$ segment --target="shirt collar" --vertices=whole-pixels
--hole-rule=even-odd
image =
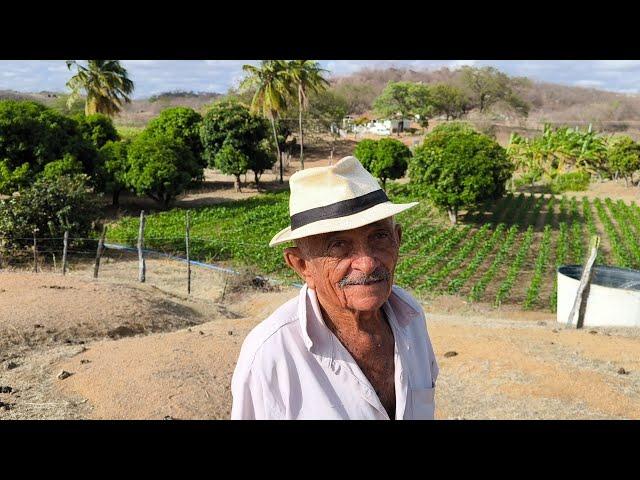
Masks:
[[[304,343],[309,351],[317,354],[324,353],[332,358],[332,350],[331,333],[324,321],[318,300],[315,291],[305,283],[302,287],[298,299],[298,314]],[[393,286],[390,296],[383,306],[390,319],[394,319],[399,327],[399,331],[406,336],[406,328],[416,317],[420,317],[421,313],[414,307],[412,299],[400,288]]]

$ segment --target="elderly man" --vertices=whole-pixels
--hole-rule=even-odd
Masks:
[[[284,250],[285,261],[305,282],[298,296],[287,302],[252,330],[244,341],[232,381],[232,419],[433,419],[435,382],[438,374],[438,367],[426,328],[423,309],[407,292],[392,284],[402,232],[392,217],[418,203],[392,204],[376,181],[354,157],[346,157],[332,166],[307,169],[296,173],[290,179],[290,226],[275,235],[270,246],[293,240],[295,246]]]

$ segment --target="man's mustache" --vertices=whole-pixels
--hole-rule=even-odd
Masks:
[[[381,281],[385,281],[390,279],[390,272],[384,267],[380,266],[375,269],[371,274],[363,276],[361,275],[348,275],[338,282],[338,286],[341,288],[352,285],[362,285],[371,283],[375,283]]]

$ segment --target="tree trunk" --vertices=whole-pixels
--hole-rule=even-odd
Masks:
[[[234,186],[235,192],[241,192],[240,183],[240,175],[235,175]]]
[[[299,92],[299,120],[300,142],[300,155],[301,169],[304,170],[304,164],[303,139],[303,135],[302,112],[302,103],[301,92]]]
[[[260,190],[260,186],[259,181],[260,175],[258,172],[254,171],[254,178],[257,190]]]
[[[452,207],[447,209],[447,212],[452,225],[456,225],[457,223],[457,215],[458,211],[457,207]]]
[[[271,122],[274,136],[275,145],[277,150],[277,155],[279,160],[280,172],[280,176],[279,183],[283,184],[283,161],[278,142],[277,134],[275,126],[275,120],[273,115],[272,114],[270,118]]]
[[[112,205],[118,207],[119,205],[119,200],[120,190],[118,189],[116,190],[114,190],[112,197]]]

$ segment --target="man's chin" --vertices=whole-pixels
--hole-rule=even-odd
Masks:
[[[358,310],[368,311],[375,310],[381,307],[388,298],[390,291],[388,281],[375,282],[377,283],[358,285],[350,285],[345,287],[344,292],[350,304]]]

